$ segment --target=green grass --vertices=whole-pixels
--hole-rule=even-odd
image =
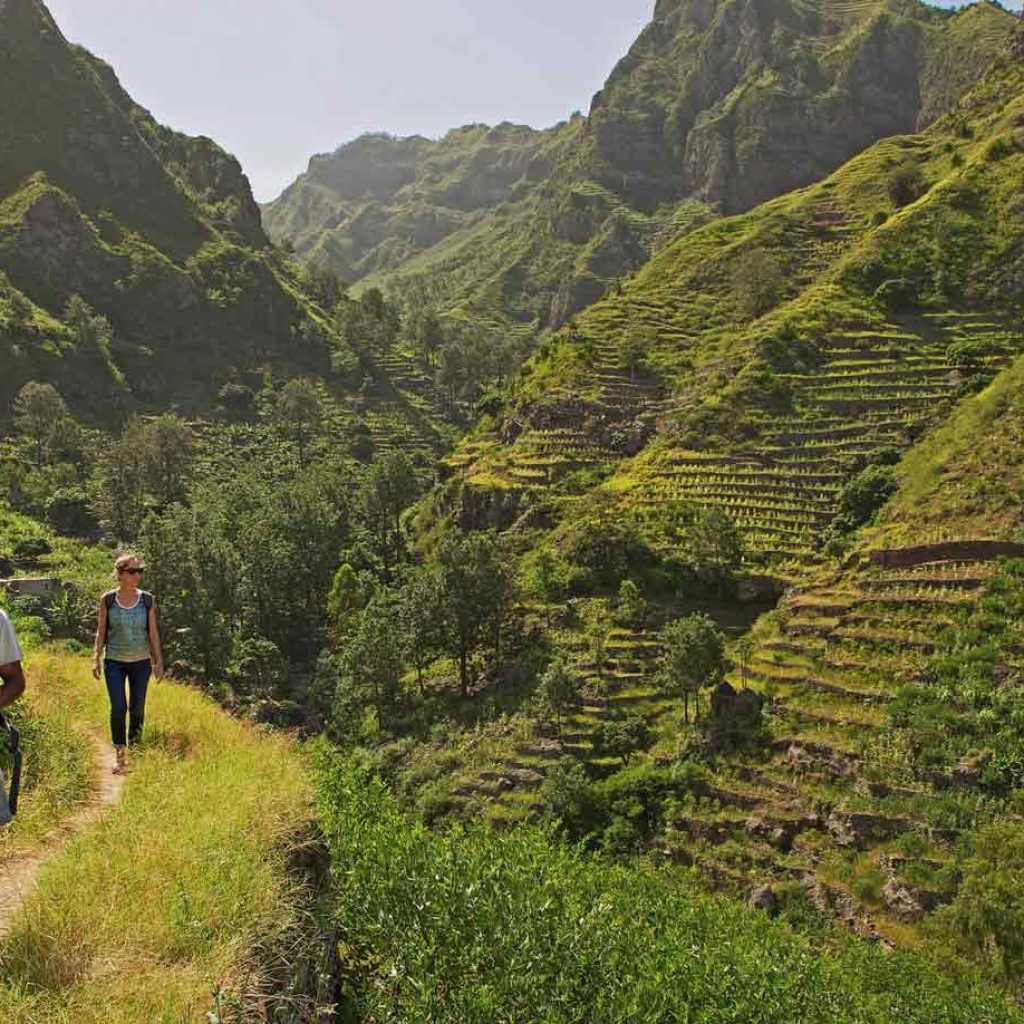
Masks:
[[[211,993],[219,988],[238,997],[260,981],[267,950],[288,942],[297,920],[299,898],[288,866],[289,846],[311,819],[310,788],[300,759],[289,740],[237,723],[191,688],[159,682],[150,690],[148,740],[128,779],[122,803],[57,854],[45,868],[10,937],[0,947],[0,1012],[11,1024],[164,1021],[194,1020],[213,1007]],[[45,691],[78,690],[72,713],[76,730],[101,730],[106,716],[106,695],[88,674],[87,660],[57,653],[34,656],[28,685]],[[32,814],[33,794],[29,793],[25,813]],[[39,729],[49,728],[49,718],[42,714]]]
[[[71,811],[87,797],[94,785],[93,748],[90,733],[96,731],[85,726],[90,695],[78,679],[74,684],[68,674],[51,658],[29,651],[28,656],[28,683],[25,699],[7,712],[20,730],[25,757],[21,809],[11,825],[0,832],[0,871],[4,862],[27,850],[37,848]]]

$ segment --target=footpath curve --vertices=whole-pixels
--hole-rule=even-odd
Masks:
[[[75,811],[57,825],[41,847],[14,858],[10,862],[0,865],[0,941],[12,930],[18,911],[32,892],[36,878],[47,861],[58,854],[67,843],[101,819],[108,809],[121,800],[126,776],[112,774],[115,763],[114,751],[108,743],[93,738],[93,758],[95,785],[86,801]]]

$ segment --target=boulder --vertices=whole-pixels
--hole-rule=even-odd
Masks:
[[[767,913],[772,916],[776,915],[779,910],[779,902],[777,894],[771,886],[765,885],[757,888],[750,894],[747,902],[750,907]]]

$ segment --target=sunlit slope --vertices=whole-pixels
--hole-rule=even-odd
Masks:
[[[771,710],[770,744],[760,751],[724,757],[709,780],[714,800],[681,813],[666,841],[679,856],[693,857],[703,872],[744,889],[799,878],[811,883],[815,900],[868,935],[876,931],[896,942],[912,941],[912,927],[957,900],[962,880],[959,842],[975,829],[1014,817],[1013,790],[1018,786],[1014,652],[1020,650],[1024,500],[1019,448],[1024,421],[1024,361],[1019,360],[985,391],[962,402],[944,427],[914,447],[899,467],[901,487],[873,527],[865,531],[841,570],[807,581],[757,626],[750,651],[737,655],[731,682],[755,687],[767,696]]]
[[[519,510],[541,502],[560,513],[594,507],[639,517],[653,545],[666,544],[664,511],[673,501],[725,508],[742,528],[754,560],[776,563],[807,561],[836,516],[841,487],[882,450],[898,453],[949,413],[958,398],[981,386],[1019,350],[1021,228],[1017,182],[1024,166],[1020,60],[1007,56],[957,109],[924,134],[881,141],[820,184],[683,235],[614,294],[591,307],[526,366],[517,392],[491,434],[480,434],[451,459],[478,507],[514,496]],[[580,496],[577,472],[562,486],[567,473],[589,467],[608,479]]]
[[[273,995],[301,982],[301,966],[316,938],[295,868],[296,847],[307,841],[312,815],[309,784],[294,746],[286,739],[236,722],[192,689],[169,683],[155,683],[150,694],[147,748],[137,756],[121,803],[48,861],[9,938],[0,947],[0,1007],[6,1022],[120,1022],[197,1020],[216,1007],[223,1012],[242,1002],[253,1012],[263,996],[274,1007]],[[89,676],[87,659],[43,652],[30,658],[29,688],[46,696],[31,698],[28,758],[48,746],[53,697],[63,693],[74,717],[69,727],[79,734],[102,733],[106,714],[106,693]],[[25,793],[25,813],[30,816],[48,781],[41,779]],[[310,992],[293,991],[294,1007],[302,1006]]]
[[[273,239],[293,241],[302,255],[328,264],[349,280],[381,285],[415,305],[429,301],[454,316],[537,331],[560,326],[643,260],[681,225],[706,218],[710,210],[733,213],[821,178],[878,138],[917,130],[945,112],[998,54],[1013,21],[1010,15],[987,3],[955,13],[904,0],[854,4],[816,4],[777,0],[660,0],[649,23],[593,99],[589,111],[545,133],[510,125],[460,128],[438,141],[368,136],[312,160],[307,172],[264,212]]]

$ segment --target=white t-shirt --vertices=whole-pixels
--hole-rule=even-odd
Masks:
[[[22,652],[18,643],[12,624],[4,611],[0,608],[0,666],[22,661]],[[0,771],[0,826],[6,825],[11,819],[5,788],[5,781]]]
[[[12,625],[6,613],[0,608],[0,666],[20,662],[23,658],[23,654],[18,642]]]

